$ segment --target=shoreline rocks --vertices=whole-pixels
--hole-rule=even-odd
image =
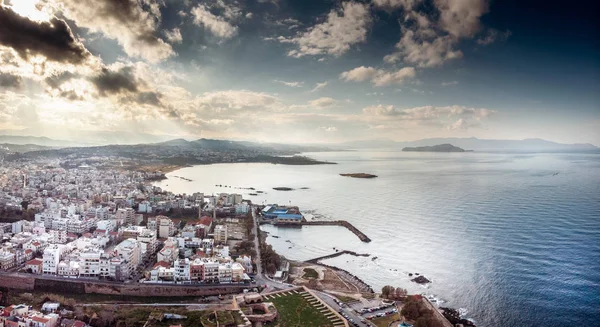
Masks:
[[[410,280],[419,284],[427,284],[432,282],[423,276],[419,276]]]

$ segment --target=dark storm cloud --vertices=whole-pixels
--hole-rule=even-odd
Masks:
[[[116,71],[112,71],[107,68],[103,68],[101,74],[91,79],[101,95],[105,96],[109,94],[115,94],[131,92],[138,92],[139,84],[135,76],[133,67],[124,67]]]
[[[0,44],[13,48],[23,59],[27,60],[30,55],[43,55],[49,60],[66,63],[80,64],[90,55],[83,45],[76,40],[65,21],[55,18],[52,19],[48,22],[37,22],[21,16],[17,14],[8,8],[0,6]]]
[[[2,73],[0,73],[0,88],[18,88],[21,86],[22,82],[22,77],[10,74]]]
[[[67,71],[60,74],[48,77],[45,80],[46,84],[52,88],[57,89],[64,83],[68,81],[73,78],[77,77],[76,75],[72,73]]]
[[[136,102],[140,104],[146,104],[155,106],[159,106],[161,105],[160,94],[156,92],[142,92],[138,94],[136,98]]]

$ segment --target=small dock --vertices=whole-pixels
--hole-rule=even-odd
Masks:
[[[371,239],[358,229],[350,223],[344,220],[338,220],[336,221],[306,221],[301,223],[301,225],[316,226],[342,226],[346,228],[356,235],[361,241],[366,243],[371,242]]]
[[[259,224],[271,224],[275,226],[295,227],[302,226],[341,226],[346,228],[357,236],[361,241],[366,243],[371,242],[371,239],[362,232],[357,228],[350,223],[344,220],[328,221],[305,221],[304,219],[300,222],[274,222],[263,219],[261,219]]]
[[[317,264],[320,262],[319,261],[332,258],[346,254],[352,255],[355,256],[360,256],[367,257],[371,255],[369,254],[360,254],[353,251],[344,250],[335,253],[315,258],[306,261],[304,262],[308,262]]]

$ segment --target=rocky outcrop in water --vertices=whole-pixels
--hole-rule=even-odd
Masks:
[[[427,284],[431,282],[430,280],[429,280],[423,276],[419,276],[417,277],[412,279],[411,281],[415,282],[419,284]]]

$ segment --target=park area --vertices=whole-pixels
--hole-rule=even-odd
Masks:
[[[265,298],[265,302],[272,302],[277,309],[279,314],[278,320],[270,324],[265,324],[265,326],[298,327],[303,327],[307,326],[316,327],[325,327],[344,326],[344,324],[338,316],[308,292],[298,291],[289,291],[289,292],[274,294]]]

